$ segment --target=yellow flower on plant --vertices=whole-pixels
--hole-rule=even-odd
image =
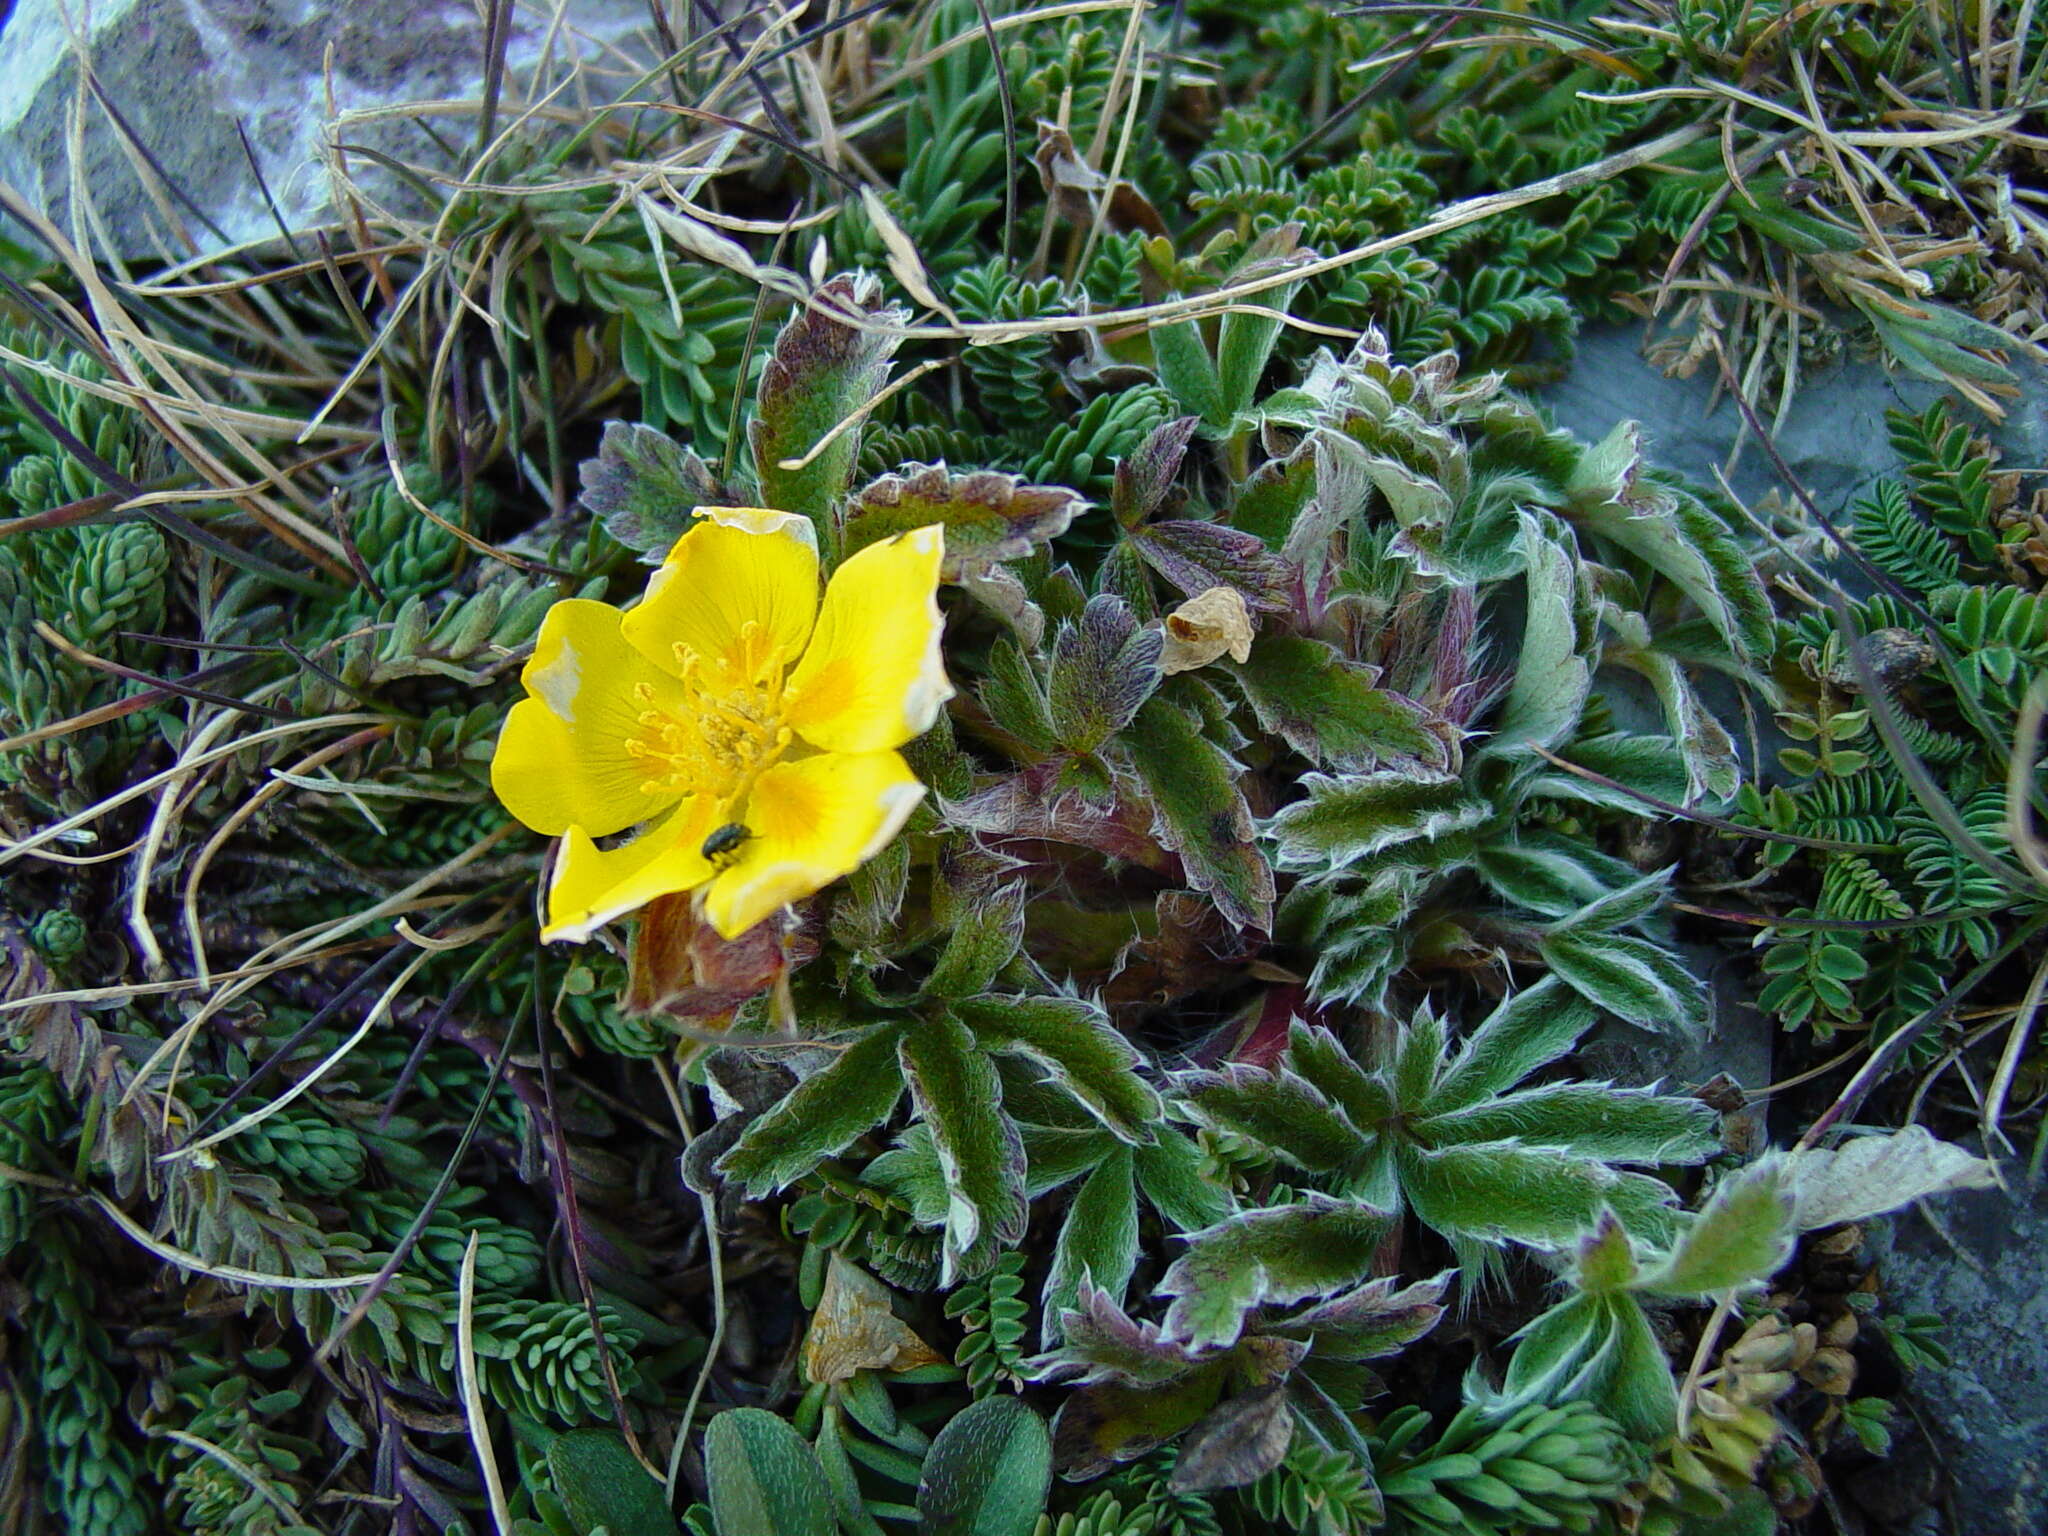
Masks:
[[[944,530],[932,525],[865,548],[843,562],[819,596],[820,565],[812,523],[799,515],[753,508],[703,508],[629,612],[592,600],[566,599],[549,610],[521,678],[529,696],[511,709],[492,760],[492,787],[512,815],[535,831],[562,837],[542,938],[581,940],[607,922],[666,894],[698,890],[706,919],[727,940],[854,869],[888,844],[925,791],[897,749],[929,728],[953,691],[944,674],[936,593]],[[596,841],[648,822],[625,846],[601,850]]]

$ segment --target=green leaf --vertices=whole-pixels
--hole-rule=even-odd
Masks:
[[[1315,493],[1315,457],[1311,443],[1306,442],[1285,460],[1264,462],[1243,484],[1230,511],[1231,525],[1259,537],[1268,547],[1278,550],[1285,546],[1296,521]]]
[[[1749,554],[1713,513],[1681,489],[1652,482],[1643,475],[1638,425],[1624,422],[1597,448],[1587,453],[1566,483],[1579,522],[1590,531],[1624,549],[1683,591],[1741,659],[1761,658],[1770,654],[1773,623],[1769,600]]]
[[[897,1066],[897,1041],[903,1030],[895,1025],[870,1029],[837,1054],[828,1065],[797,1085],[785,1098],[747,1125],[736,1144],[717,1162],[719,1172],[742,1186],[750,1198],[758,1199],[793,1182],[891,1115],[902,1095],[903,1081]]]
[[[1118,1145],[1104,1157],[1078,1190],[1062,1224],[1043,1291],[1041,1313],[1046,1346],[1057,1341],[1060,1315],[1075,1306],[1084,1275],[1113,1300],[1121,1301],[1139,1254],[1138,1216],[1131,1149]]]
[[[1189,714],[1165,697],[1153,697],[1119,738],[1150,795],[1155,815],[1153,832],[1163,846],[1181,857],[1189,887],[1212,897],[1224,919],[1234,927],[1271,931],[1274,874],[1254,844],[1252,819],[1238,782],[1244,767],[1205,737]]]
[[[1534,516],[1523,513],[1519,540],[1526,564],[1526,606],[1522,641],[1515,651],[1515,677],[1483,750],[1490,754],[1516,753],[1532,746],[1555,747],[1577,728],[1591,685],[1591,669],[1586,655],[1591,648],[1583,613],[1582,567],[1573,554],[1548,535]]]
[[[1435,843],[1482,826],[1493,813],[1485,803],[1468,797],[1460,780],[1440,771],[1415,769],[1333,777],[1307,773],[1300,779],[1307,797],[1282,808],[1262,828],[1274,840],[1276,866],[1283,870],[1336,871],[1402,845]]]
[[[922,989],[922,996],[943,999],[969,998],[983,994],[1017,953],[1023,940],[1026,893],[1022,881],[1011,881],[989,894],[960,902],[943,949]]]
[[[934,1440],[926,1456],[916,1498],[921,1530],[929,1536],[1030,1536],[1049,1496],[1052,1468],[1052,1441],[1041,1418],[1015,1397],[995,1396],[971,1404],[953,1417]]]
[[[902,1032],[898,1043],[903,1075],[919,1118],[930,1127],[948,1193],[943,1282],[950,1286],[956,1268],[996,1246],[1013,1245],[1023,1234],[1027,1212],[1024,1190],[1025,1167],[1020,1132],[1002,1108],[1000,1084],[993,1065],[958,1019],[941,1015]]]
[[[777,337],[760,382],[757,413],[748,430],[762,504],[808,516],[818,528],[820,547],[830,554],[836,547],[835,509],[849,487],[860,446],[860,426],[845,430],[801,468],[783,468],[783,463],[803,460],[821,440],[870,403],[883,387],[898,341],[883,331],[908,320],[908,314],[882,303],[880,285],[870,274],[835,277],[817,290],[810,304],[798,308]],[[835,317],[833,311],[852,319],[880,322],[881,329],[855,326]]]
[[[1654,1294],[1685,1297],[1708,1296],[1766,1280],[1790,1260],[1796,1240],[1793,1191],[1779,1161],[1757,1162],[1723,1180],[1704,1209],[1683,1228],[1676,1244],[1662,1260],[1640,1276],[1637,1288]]]
[[[992,722],[1034,753],[1049,753],[1057,743],[1049,703],[1029,660],[1014,640],[1002,635],[991,648],[987,677],[977,693]]]
[[[1420,1220],[1441,1232],[1494,1242],[1509,1241],[1546,1249],[1560,1249],[1589,1227],[1603,1204],[1612,1204],[1623,1177],[1593,1160],[1560,1150],[1496,1142],[1454,1145],[1437,1149],[1403,1145],[1397,1151],[1402,1187]],[[1660,1183],[1665,1199],[1674,1198]]]
[[[1227,407],[1217,369],[1196,321],[1184,321],[1154,326],[1149,333],[1159,381],[1182,411],[1196,415],[1212,433],[1221,433],[1228,425],[1232,414]]]
[[[718,1536],[835,1536],[831,1489],[812,1449],[782,1417],[762,1409],[741,1407],[714,1416],[705,1432],[704,1457],[711,1509]]]
[[[1257,300],[1264,314],[1233,308],[1220,316],[1216,368],[1222,405],[1226,420],[1234,420],[1249,411],[1284,321],[1283,317],[1300,284],[1290,284],[1260,293]],[[1295,256],[1251,263],[1233,274],[1233,282],[1254,274],[1262,274],[1309,259],[1305,252]]]
[[[1153,626],[1140,627],[1127,604],[1115,596],[1099,595],[1089,600],[1078,623],[1062,624],[1054,640],[1047,698],[1057,739],[1072,752],[1091,753],[1128,724],[1160,684],[1163,631]]]
[[[1573,933],[1583,935],[1608,932],[1634,925],[1653,912],[1668,894],[1670,878],[1677,866],[1670,866],[1643,876],[1618,890],[1606,891],[1553,926],[1550,931],[1554,935]]]
[[[1563,918],[1608,893],[1609,887],[1585,856],[1593,851],[1568,839],[1539,837],[1506,842],[1489,842],[1475,851],[1473,862],[1477,873],[1493,891],[1508,902],[1545,917]]]
[[[1134,1161],[1139,1187],[1160,1215],[1179,1232],[1198,1230],[1222,1220],[1234,1209],[1232,1199],[1221,1183],[1207,1176],[1202,1153],[1191,1138],[1175,1127],[1159,1126],[1156,1140],[1150,1145],[1141,1145],[1134,1149]]]
[[[1603,1083],[1554,1083],[1487,1100],[1468,1108],[1430,1115],[1413,1121],[1417,1134],[1434,1145],[1516,1140],[1530,1146],[1563,1148],[1606,1162],[1651,1165],[1697,1163],[1719,1150],[1716,1114],[1699,1099],[1660,1095],[1646,1089],[1622,1089]]]
[[[1364,1278],[1391,1223],[1388,1213],[1362,1203],[1337,1200],[1312,1191],[1301,1203],[1244,1212],[1190,1236],[1188,1250],[1167,1270],[1156,1291],[1174,1299],[1164,1320],[1167,1334],[1193,1348],[1224,1347],[1237,1341],[1246,1315],[1253,1307],[1289,1303],[1342,1290]]]
[[[1711,1024],[1706,989],[1662,947],[1625,934],[1569,932],[1541,936],[1537,945],[1545,961],[1562,980],[1598,1006],[1639,1027],[1703,1038]]]
[[[708,464],[696,454],[650,426],[611,420],[605,424],[598,456],[580,465],[581,502],[616,540],[657,563],[694,520],[694,507],[726,503],[730,499]]]
[[[828,1398],[824,1406],[815,1444],[816,1456],[831,1488],[841,1529],[848,1536],[883,1536],[883,1529],[869,1512],[852,1462],[846,1450],[839,1405]]]
[[[1670,1438],[1677,1430],[1678,1392],[1670,1364],[1641,1306],[1626,1295],[1608,1299],[1613,1322],[1614,1347],[1607,1376],[1589,1395],[1627,1434],[1642,1444],[1656,1444]]]
[[[587,1533],[602,1525],[614,1536],[677,1536],[677,1523],[667,1504],[662,1484],[651,1476],[632,1455],[614,1430],[589,1428],[568,1431],[553,1438],[546,1452],[550,1482],[578,1530]]]
[[[957,1018],[968,1027],[984,1050],[1017,1055],[1034,1063],[1123,1141],[1144,1144],[1153,1140],[1162,1109],[1158,1093],[1136,1074],[1142,1058],[1099,1007],[1082,999],[1052,996],[990,996],[958,999],[952,1007]]]
[[[1669,805],[1683,804],[1689,792],[1688,767],[1678,744],[1668,737],[1617,733],[1576,739],[1559,750],[1557,756],[1616,782],[1619,787],[1602,784],[1548,766],[1529,781],[1527,794],[1584,802],[1640,815],[1647,809],[1643,794]]]
[[[1287,1062],[1299,1076],[1343,1111],[1353,1126],[1367,1132],[1381,1130],[1395,1115],[1398,1108],[1394,1094],[1383,1075],[1364,1071],[1327,1028],[1295,1022],[1290,1031]]]
[[[1339,1172],[1364,1155],[1369,1140],[1304,1079],[1287,1070],[1272,1071],[1235,1062],[1218,1071],[1185,1072],[1174,1079],[1185,1108],[1204,1125],[1253,1140],[1283,1160],[1304,1171],[1327,1174]]]
[[[1410,699],[1372,686],[1372,673],[1344,660],[1330,644],[1300,636],[1270,635],[1255,640],[1246,663],[1232,667],[1263,728],[1278,735],[1317,766],[1351,773],[1395,761],[1411,761],[1440,770],[1448,764],[1448,750],[1442,738],[1425,727],[1425,711]]]
[[[851,496],[843,521],[844,553],[848,555],[869,544],[934,524],[943,525],[945,548],[940,579],[956,583],[1001,562],[1020,558],[1061,535],[1087,503],[1077,492],[1061,486],[1028,485],[1018,476],[990,471],[954,472],[941,465],[906,464],[899,472],[882,475]]]
[[[1583,1396],[1606,1375],[1616,1347],[1613,1298],[1577,1293],[1565,1298],[1515,1334],[1516,1346],[1499,1393],[1506,1408],[1534,1403],[1549,1407]],[[1623,1296],[1622,1305],[1633,1307],[1633,1303]]]

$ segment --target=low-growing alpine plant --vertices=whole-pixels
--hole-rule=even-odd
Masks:
[[[630,86],[565,61],[547,96],[499,78],[459,166],[443,103],[395,171],[437,217],[392,214],[335,147],[353,226],[184,272],[0,259],[0,1286],[0,1527],[207,1536],[882,1536],[1488,1536],[1758,1532],[1814,1506],[1825,1465],[1882,1449],[1887,1408],[1857,1366],[1938,1359],[1926,1317],[1876,1319],[1859,1222],[1988,1167],[1920,1132],[1767,1153],[1753,1106],[1712,1072],[1761,934],[1759,1005],[1791,1027],[1774,1130],[1802,1111],[1803,1049],[1829,1034],[1912,1039],[1937,1070],[1968,1058],[1954,1003],[2040,966],[2041,879],[2012,753],[2036,728],[2048,522],[1944,413],[1893,423],[1910,472],[1842,524],[1866,582],[1835,603],[1810,536],[1661,473],[1633,424],[1584,443],[1512,390],[1568,364],[1581,320],[1675,304],[1682,367],[1753,348],[1735,383],[1752,397],[1840,338],[1802,281],[1863,317],[1892,356],[1992,404],[2008,373],[1983,350],[2033,302],[2010,255],[1857,201],[1856,168],[1900,139],[1978,215],[2011,170],[1997,115],[1907,135],[1895,114],[1959,122],[1924,19],[1650,4],[1593,50],[1579,14],[1208,0],[1122,8],[931,0],[882,6],[669,8],[660,65]],[[1758,94],[1808,80],[1827,109],[1897,77],[1852,144],[1823,145]],[[1972,1115],[2040,1100],[2039,1054],[2018,1025]],[[2018,105],[2038,47],[1993,8],[1977,45]],[[1840,1121],[1900,1051],[1886,1043],[1827,1115]],[[1790,741],[1760,764],[1756,719]]]

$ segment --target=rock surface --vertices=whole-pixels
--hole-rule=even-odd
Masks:
[[[1930,1216],[1909,1212],[1896,1217],[1893,1249],[1881,1264],[1886,1312],[1936,1312],[1946,1323],[1942,1341],[1955,1360],[1948,1370],[1923,1365],[1912,1377],[1912,1397],[1945,1476],[1943,1529],[1953,1536],[2031,1536],[2048,1529],[2048,1289],[2041,1284],[2044,1256],[2048,1256],[2048,1187],[1955,1194],[1932,1204]],[[1912,1454],[1903,1435],[1901,1453]]]
[[[286,223],[296,228],[333,216],[330,182],[319,153],[329,120],[329,90],[334,113],[423,100],[474,97],[483,76],[484,30],[471,0],[92,0],[19,0],[0,32],[0,177],[69,232],[71,172],[67,147],[80,74],[65,14],[72,16],[109,110],[89,99],[84,116],[83,169],[106,232],[122,255],[185,254],[135,169],[114,113],[185,200],[174,203],[176,215],[202,252],[271,237],[278,227],[262,192],[266,183]],[[561,34],[550,28],[554,5],[517,4],[507,51],[508,74],[521,78],[545,58],[556,64],[632,37],[648,22],[645,0],[567,0]],[[344,137],[406,158],[439,157],[417,126],[401,123],[351,123]],[[464,143],[468,119],[442,126]]]
[[[1596,442],[1618,421],[1635,418],[1646,426],[1651,461],[1711,486],[1742,431],[1743,419],[1729,399],[1714,400],[1713,379],[1705,369],[1687,380],[1668,377],[1640,355],[1641,328],[1592,327],[1580,335],[1575,362],[1566,378],[1536,395],[1560,425]],[[1885,435],[1886,409],[1921,410],[1943,393],[1936,385],[1901,372],[1888,372],[1878,361],[1851,357],[1808,373],[1774,438],[1779,451],[1823,511],[1832,516],[1898,466]],[[2007,419],[1991,432],[2012,467],[2048,465],[2048,367],[2022,356],[2011,363],[2024,397],[2007,402]],[[1763,447],[1750,440],[1727,477],[1738,495],[1751,501],[1774,487],[1790,499]],[[1965,420],[1982,420],[1965,405]]]

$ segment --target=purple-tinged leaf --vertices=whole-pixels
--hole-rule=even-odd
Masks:
[[[1025,484],[1019,476],[991,471],[953,472],[942,462],[930,465],[909,464],[896,473],[883,475],[852,495],[843,520],[845,553],[902,533],[934,524],[945,526],[945,552],[940,578],[956,584],[1001,562],[1022,557],[1061,534],[1087,503],[1078,493],[1064,487]]]
[[[1127,604],[1114,596],[1100,595],[1089,601],[1078,623],[1062,626],[1054,641],[1047,693],[1054,727],[1062,744],[1076,753],[1091,753],[1129,724],[1159,684],[1163,633],[1150,625],[1141,628]]]
[[[1163,510],[1176,492],[1175,482],[1189,445],[1201,420],[1191,415],[1171,420],[1154,429],[1144,442],[1116,465],[1112,494],[1112,508],[1121,525],[1133,529]]]
[[[822,543],[830,548],[834,506],[848,489],[860,446],[861,426],[850,426],[812,456],[819,443],[874,400],[887,378],[897,340],[874,327],[901,325],[909,318],[901,310],[882,304],[880,283],[866,273],[833,278],[816,291],[810,304],[798,309],[779,334],[762,375],[757,413],[748,430],[760,496],[765,505],[806,515],[819,527]]]
[[[622,544],[642,555],[650,563],[658,563],[693,521],[695,507],[733,504],[733,498],[700,455],[644,424],[610,421],[605,424],[597,458],[584,461],[579,469],[582,505]]]
[[[1392,1356],[1434,1328],[1445,1310],[1440,1302],[1449,1280],[1449,1272],[1397,1289],[1398,1277],[1390,1276],[1376,1279],[1283,1320],[1263,1325],[1267,1334],[1312,1342],[1316,1357],[1358,1361]]]
[[[1285,1457],[1294,1432],[1294,1416],[1283,1387],[1273,1386],[1238,1394],[1215,1407],[1189,1433],[1180,1450],[1169,1484],[1177,1491],[1194,1492],[1241,1487],[1272,1471]]]
[[[1201,1366],[1183,1378],[1166,1386],[1146,1388],[1104,1383],[1081,1388],[1068,1397],[1057,1414],[1053,1430],[1055,1464],[1065,1479],[1077,1482],[1098,1476],[1117,1463],[1133,1460],[1182,1434],[1217,1401],[1230,1366],[1220,1358]]]
[[[1218,585],[1239,589],[1251,607],[1268,612],[1285,612],[1292,606],[1296,573],[1254,534],[1217,523],[1194,520],[1177,520],[1145,524],[1130,535],[1144,559],[1185,595],[1192,596]]]
[[[1077,1286],[1077,1305],[1064,1310],[1059,1319],[1065,1342],[1027,1362],[1032,1380],[1042,1382],[1070,1381],[1081,1385],[1112,1383],[1136,1387],[1161,1386],[1186,1376],[1204,1357],[1164,1335],[1157,1325],[1131,1318],[1113,1294],[1086,1279]]]

